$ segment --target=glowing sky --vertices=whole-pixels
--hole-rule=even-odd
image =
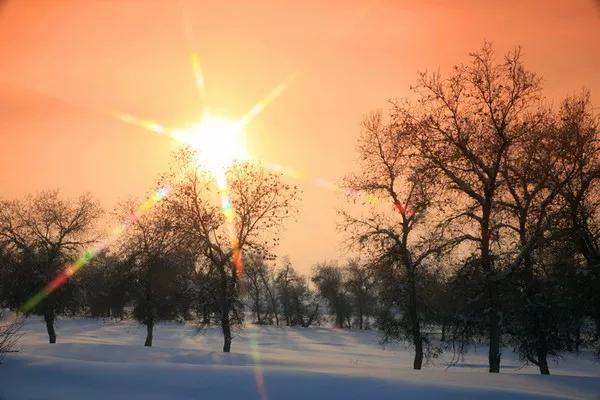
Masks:
[[[166,136],[155,135],[108,117],[102,110],[118,110],[176,127],[197,121],[203,108],[196,89],[189,52],[198,52],[205,78],[207,102],[212,111],[234,118],[245,114],[259,100],[291,74],[298,74],[279,98],[247,126],[248,142],[252,155],[290,167],[309,177],[336,182],[353,168],[354,146],[363,114],[386,105],[387,98],[406,96],[418,70],[441,68],[442,73],[488,39],[502,52],[517,44],[523,45],[528,66],[544,76],[546,93],[555,100],[587,85],[597,106],[600,100],[600,5],[592,1],[408,1],[323,2],[241,1],[234,4],[222,1],[56,0],[9,0],[0,3],[0,196],[11,197],[46,188],[61,188],[67,195],[91,190],[109,209],[116,201],[151,190],[157,174],[165,170],[176,143]],[[297,223],[288,224],[278,253],[287,255],[304,272],[316,261],[345,256],[340,234],[335,231],[336,209],[343,205],[341,196],[306,181],[297,181],[305,189]]]

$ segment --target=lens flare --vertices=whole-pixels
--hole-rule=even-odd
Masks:
[[[198,92],[203,100],[205,88],[205,81],[200,61],[199,55],[196,53],[191,53],[191,59],[194,76],[195,81]]]
[[[219,187],[219,194],[221,198],[221,203],[227,231],[229,236],[231,249],[231,259],[236,270],[237,275],[241,276],[244,267],[242,255],[235,226],[235,215],[230,196],[225,173],[216,176],[217,183]],[[243,284],[243,280],[239,280],[241,286]]]
[[[250,335],[250,342],[251,356],[254,362],[254,372],[256,385],[260,400],[268,400],[268,394],[265,382],[262,365],[262,359],[258,342],[258,338],[256,333]]]
[[[117,119],[127,124],[137,126],[151,132],[158,134],[167,134],[167,129],[160,124],[153,121],[145,120],[141,119],[129,114],[121,112],[115,112],[111,114]]]
[[[265,108],[280,96],[294,79],[296,78],[297,74],[292,74],[282,82],[274,88],[261,100],[252,107],[247,114],[243,116],[240,120],[244,126],[251,122],[254,118],[264,111]]]

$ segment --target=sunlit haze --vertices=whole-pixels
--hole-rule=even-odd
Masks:
[[[307,271],[319,260],[345,258],[346,251],[336,225],[344,197],[335,189],[344,176],[353,171],[356,159],[355,144],[364,114],[388,106],[387,100],[409,95],[418,71],[439,69],[445,72],[488,39],[502,53],[516,45],[522,45],[526,65],[544,77],[544,92],[554,102],[586,85],[597,105],[600,91],[599,8],[595,1],[378,1],[237,2],[209,1],[90,1],[10,0],[0,2],[0,182],[3,197],[15,197],[49,188],[58,188],[68,196],[89,190],[109,209],[120,200],[150,193],[159,174],[167,170],[172,153],[184,142],[200,150],[199,163],[213,172],[221,170],[234,160],[251,158],[288,172],[286,179],[303,189],[298,218],[286,224],[277,254],[288,255],[300,271]]]

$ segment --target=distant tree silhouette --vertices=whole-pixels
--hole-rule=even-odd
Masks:
[[[377,303],[377,288],[374,274],[372,269],[367,265],[356,260],[350,260],[345,268],[346,274],[345,286],[349,296],[353,316],[355,317],[353,325],[361,329],[366,329],[370,326],[369,319],[375,315]]]
[[[82,304],[85,308],[86,315],[96,318],[116,318],[123,319],[125,316],[125,307],[130,299],[130,281],[135,278],[132,273],[133,271],[129,264],[115,255],[104,251],[96,256],[87,266],[78,273],[75,279],[80,288],[82,299]]]
[[[320,296],[327,301],[330,311],[335,315],[335,324],[338,328],[351,327],[351,304],[350,299],[345,282],[344,272],[342,268],[334,264],[324,262],[314,265],[311,280],[315,285]]]
[[[249,254],[244,261],[244,275],[246,288],[250,301],[252,310],[255,314],[257,324],[272,324],[274,319],[277,325],[279,325],[278,312],[278,305],[274,296],[274,279],[273,272],[264,258],[258,255]]]
[[[321,313],[320,309],[320,305],[316,295],[308,286],[306,278],[297,273],[288,259],[284,259],[283,265],[281,266],[276,275],[275,285],[279,304],[280,304],[281,314],[284,319],[287,326],[296,326],[307,327],[319,323]]]
[[[195,298],[193,302],[197,314],[201,321],[202,325],[207,326],[215,320],[220,324],[220,319],[218,317],[220,310],[218,297],[220,277],[211,265],[211,263],[203,257],[196,255],[196,273],[194,277],[194,294]]]

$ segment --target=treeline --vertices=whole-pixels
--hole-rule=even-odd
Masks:
[[[242,322],[243,314],[240,292],[243,270],[243,255],[272,258],[271,250],[277,242],[277,230],[286,219],[294,215],[294,204],[298,197],[298,189],[282,181],[280,176],[251,163],[236,164],[228,170],[226,190],[211,176],[197,168],[194,152],[185,149],[178,154],[172,170],[159,179],[158,190],[139,206],[135,201],[124,202],[108,215],[116,221],[126,221],[110,233],[99,230],[103,212],[97,202],[87,194],[76,200],[63,199],[57,191],[45,192],[18,200],[0,202],[0,305],[22,313],[42,315],[45,321],[50,343],[55,343],[57,339],[54,323],[57,315],[77,315],[82,313],[97,317],[124,317],[126,306],[132,306],[132,317],[147,327],[146,346],[152,346],[154,326],[159,321],[190,318],[200,314],[203,322],[220,324],[224,338],[223,352],[230,352],[233,326]],[[100,241],[106,237],[112,238],[107,242]]]
[[[460,350],[472,340],[485,339],[489,347],[489,372],[500,372],[502,345],[512,345],[526,362],[536,364],[544,375],[549,373],[548,359],[562,351],[576,350],[584,343],[598,345],[600,330],[600,166],[599,119],[586,92],[566,98],[555,108],[543,97],[540,78],[524,66],[519,48],[497,59],[490,44],[471,54],[471,62],[456,66],[446,78],[439,73],[420,73],[411,98],[392,101],[389,114],[375,113],[365,118],[358,146],[360,167],[344,181],[355,210],[342,212],[342,227],[349,241],[368,260],[382,287],[378,298],[383,311],[378,323],[387,339],[406,337],[415,347],[414,369],[420,368],[430,340],[426,327],[433,322],[442,328],[442,336]]]
[[[158,181],[160,190],[139,210],[133,202],[122,203],[109,215],[127,223],[113,235],[116,240],[83,260],[87,265],[77,274],[69,264],[103,236],[98,228],[103,211],[89,195],[69,202],[54,192],[0,203],[0,305],[44,316],[51,344],[57,340],[53,322],[58,314],[123,318],[130,309],[131,316],[147,327],[146,346],[152,345],[154,325],[161,320],[193,319],[221,326],[224,338],[223,351],[230,351],[233,326],[243,323],[245,309],[255,323],[306,327],[328,321],[340,328],[378,329],[384,341],[408,340],[415,349],[413,368],[421,369],[424,359],[449,349],[459,355],[474,341],[489,345],[489,372],[500,372],[502,347],[513,347],[525,362],[537,365],[543,374],[549,374],[549,360],[563,352],[593,347],[600,353],[600,123],[586,90],[552,107],[543,96],[540,77],[525,68],[519,48],[498,59],[488,43],[445,77],[438,73],[420,73],[411,99],[392,101],[388,115],[379,112],[366,116],[359,139],[357,168],[343,180],[349,202],[340,212],[340,231],[349,248],[359,256],[354,262],[316,264],[308,277],[299,274],[285,258],[274,263],[279,227],[294,214],[299,191],[275,174],[253,164],[238,164],[227,172],[227,191],[196,167],[193,154],[183,150],[172,170]],[[63,270],[66,278],[35,296]]]
[[[284,258],[281,266],[277,268],[271,267],[264,259],[251,258],[244,268],[244,280],[247,296],[247,304],[254,317],[254,322],[261,324],[295,326],[307,327],[316,324],[333,322],[335,327],[346,328],[368,329],[372,324],[376,315],[377,295],[374,277],[368,266],[352,261],[342,267],[332,263],[324,263],[314,266],[310,279],[298,273],[292,266],[288,259]]]

